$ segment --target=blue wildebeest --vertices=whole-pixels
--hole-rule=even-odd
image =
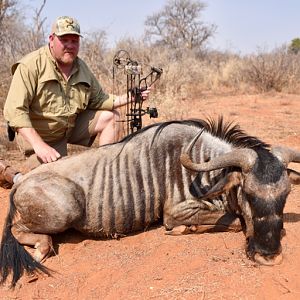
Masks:
[[[289,161],[300,162],[300,153],[287,148],[277,148],[270,150],[267,144],[244,133],[237,125],[225,123],[221,117],[218,121],[206,120],[173,121],[149,126],[117,143],[94,149],[41,166],[22,177],[13,188],[10,195],[10,207],[3,234],[0,252],[0,270],[3,283],[11,272],[13,286],[25,271],[31,273],[38,271],[49,273],[41,261],[47,257],[52,247],[51,235],[72,228],[95,237],[115,237],[144,229],[151,224],[161,221],[170,235],[214,231],[240,231],[242,223],[246,236],[246,251],[249,257],[262,264],[274,264],[279,262],[281,254],[281,236],[283,229],[283,211],[287,197],[291,189],[291,183],[300,184],[300,174],[287,168]],[[30,245],[36,248],[33,259],[22,245]]]

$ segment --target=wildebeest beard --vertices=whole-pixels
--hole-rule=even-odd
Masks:
[[[209,173],[205,172],[199,172],[194,179],[191,184],[189,190],[192,195],[197,198],[201,198],[204,195],[211,189],[213,185],[219,181],[220,179],[224,177],[224,172],[219,173],[217,176],[210,176],[209,180],[204,177]]]

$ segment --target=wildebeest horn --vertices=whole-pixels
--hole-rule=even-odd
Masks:
[[[276,147],[272,147],[271,151],[281,162],[287,166],[290,162],[295,162],[300,163],[300,152],[290,148],[281,146],[274,146]]]
[[[242,168],[242,171],[246,173],[251,169],[255,162],[257,155],[255,151],[251,149],[241,148],[243,149],[237,149],[214,158],[207,162],[200,163],[196,163],[192,162],[189,154],[193,146],[202,133],[203,131],[199,132],[186,148],[183,152],[180,157],[181,164],[186,168],[190,170],[199,172],[216,170],[217,169],[233,166],[236,166]]]

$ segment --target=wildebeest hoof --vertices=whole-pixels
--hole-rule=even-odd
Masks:
[[[180,225],[173,228],[174,229],[165,232],[165,234],[170,235],[176,236],[180,235],[184,235],[196,233],[202,233],[207,231],[208,227],[210,228],[214,226],[210,225],[205,225],[201,226],[195,225],[188,226],[184,225]]]
[[[254,261],[259,264],[261,265],[268,266],[272,266],[281,264],[283,260],[283,255],[281,254],[275,256],[271,258],[265,257],[258,253],[257,252],[254,256]]]
[[[27,274],[27,277],[26,282],[29,283],[36,281],[39,279],[38,274],[34,273],[32,274]]]
[[[209,201],[205,200],[201,200],[202,203],[204,204],[205,208],[206,209],[210,211],[220,211],[224,209],[225,208],[221,206],[217,201],[213,203]]]
[[[33,255],[34,260],[38,262],[44,262],[51,254],[51,248],[49,244],[47,247],[41,247],[40,242],[36,243],[34,248],[36,248]]]
[[[169,230],[164,233],[167,235],[172,235],[174,236],[183,235],[187,234],[191,232],[189,227],[185,225],[180,225],[175,227],[171,230]]]

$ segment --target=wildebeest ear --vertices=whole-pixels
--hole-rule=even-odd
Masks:
[[[291,183],[296,185],[300,184],[300,173],[294,170],[287,168],[288,175]]]

